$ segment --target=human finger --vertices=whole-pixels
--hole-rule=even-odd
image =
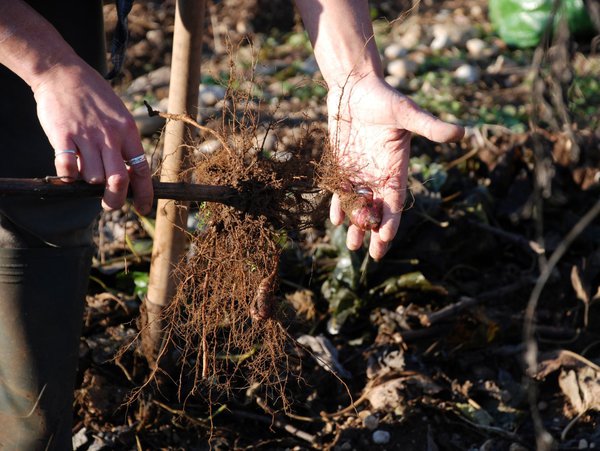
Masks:
[[[336,192],[332,196],[330,208],[330,221],[334,226],[338,226],[343,223],[345,215],[343,210],[341,206],[341,201],[339,196]]]
[[[382,205],[382,220],[379,228],[378,229],[378,235],[381,240],[385,242],[389,242],[392,241],[396,234],[401,220],[402,212],[402,208],[404,200],[404,196],[400,190],[386,190],[387,192]]]
[[[65,182],[71,182],[77,179],[79,174],[78,165],[78,153],[74,145],[70,147],[65,147],[59,150],[55,150],[54,155],[54,163],[57,175]]]
[[[389,179],[383,188],[381,194],[383,198],[382,207],[382,220],[378,229],[378,236],[382,241],[387,242],[392,241],[396,234],[400,223],[407,190],[408,162],[409,163],[408,153],[407,152],[402,155],[399,165],[399,172],[393,177]]]
[[[94,144],[86,140],[80,140],[76,143],[79,150],[79,171],[82,179],[91,184],[103,184],[105,181],[105,171],[102,156],[98,150],[101,145]]]
[[[381,260],[385,255],[390,248],[391,242],[382,240],[379,231],[372,231],[371,234],[369,246],[369,253],[372,258],[377,261]]]
[[[346,241],[346,245],[349,250],[355,251],[361,248],[363,241],[365,232],[355,225],[351,224],[348,229]]]
[[[54,163],[57,176],[61,177],[62,181],[67,182],[71,182],[77,180],[79,177],[78,158],[78,146],[69,134],[65,132],[66,133],[57,133],[47,138],[50,140],[51,145],[54,150]]]
[[[122,155],[126,162],[128,169],[133,196],[134,207],[142,214],[146,214],[151,211],[153,200],[153,188],[151,176],[151,170],[146,158],[137,127],[132,118],[129,118],[123,138],[122,151]]]
[[[419,107],[411,100],[403,96],[400,100],[394,103],[394,115],[396,119],[396,126],[425,137],[436,142],[451,142],[458,141],[463,138],[465,131],[462,126],[445,122]]]
[[[146,214],[150,212],[153,200],[153,188],[151,178],[151,173],[149,165],[143,153],[127,161],[129,176],[133,194],[134,205],[140,214]]]
[[[103,208],[107,210],[113,210],[121,208],[125,202],[129,183],[129,175],[121,156],[120,152],[117,152],[110,148],[104,147],[102,151],[102,158],[104,167],[106,183],[104,195],[102,201]]]

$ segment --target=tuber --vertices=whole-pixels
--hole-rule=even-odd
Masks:
[[[353,188],[353,192],[347,192],[340,194],[342,208],[349,218],[351,223],[364,231],[375,230],[379,227],[382,219],[381,205],[373,199],[373,192],[371,188],[363,186]]]
[[[250,308],[250,316],[253,321],[263,321],[272,318],[275,312],[276,304],[276,300],[274,296],[275,281],[277,273],[277,263],[270,274],[261,280],[253,299]]]

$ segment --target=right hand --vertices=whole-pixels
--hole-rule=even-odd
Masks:
[[[122,207],[126,199],[129,182],[132,187],[135,208],[142,214],[148,214],[152,208],[153,190],[149,165],[145,162],[127,167],[124,161],[144,154],[136,124],[131,115],[107,82],[94,70],[81,60],[68,65],[57,65],[43,73],[32,87],[37,104],[38,119],[56,153],[68,149],[76,150],[77,154],[63,153],[56,156],[55,163],[57,175],[67,181],[81,179],[94,184],[105,184],[106,188],[101,204],[105,210],[114,210]]]

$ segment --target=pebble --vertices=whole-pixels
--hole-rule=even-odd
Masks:
[[[387,70],[388,74],[402,79],[406,79],[410,76],[414,75],[417,69],[417,65],[414,61],[406,59],[397,59],[390,62],[387,66]]]
[[[375,444],[382,445],[389,443],[390,439],[391,439],[391,435],[388,431],[380,430],[375,430],[372,435],[372,439]]]
[[[399,77],[394,75],[389,75],[385,77],[385,81],[391,86],[396,89],[398,89],[402,88],[405,84],[405,79]]]
[[[271,157],[272,160],[279,163],[283,163],[287,162],[292,159],[293,155],[290,151],[278,151],[274,153],[273,153]]]
[[[374,431],[379,426],[379,422],[378,418],[374,415],[369,415],[365,417],[362,419],[363,426],[372,431]]]
[[[432,42],[431,41],[430,48],[433,50],[441,50],[450,46],[451,44],[450,38],[448,34],[440,34],[434,38]]]
[[[421,26],[417,23],[413,23],[409,25],[411,25],[402,36],[400,39],[400,45],[407,49],[411,49],[417,46],[421,42],[422,32]]]
[[[480,70],[478,67],[466,64],[463,64],[456,69],[454,73],[455,78],[464,82],[469,83],[476,83],[480,78]]]
[[[204,154],[211,154],[213,153],[222,147],[222,145],[220,141],[216,139],[210,139],[203,142],[197,147],[197,151]]]
[[[164,39],[164,32],[160,29],[151,29],[153,30],[149,30],[146,34],[146,40],[147,40],[154,45],[158,47],[160,47],[164,45],[165,44]]]
[[[578,449],[588,449],[589,447],[588,443],[586,439],[580,439],[578,445]]]
[[[274,150],[277,142],[277,138],[274,132],[270,132],[267,134],[263,133],[258,134],[257,138],[257,146],[263,150],[270,152]]]
[[[388,59],[388,60],[392,60],[400,58],[406,56],[408,52],[404,47],[396,43],[392,43],[385,48],[383,54],[384,52],[384,57]]]
[[[483,56],[487,47],[486,42],[478,38],[474,38],[468,40],[465,44],[469,54],[470,55],[475,58],[479,58]]]
[[[158,88],[159,87],[168,86],[170,79],[170,66],[164,66],[135,79],[126,90],[126,93],[130,95],[132,94],[141,93]]]
[[[455,45],[463,45],[473,34],[473,28],[467,24],[443,23],[439,23],[434,25],[433,24],[432,33],[434,38],[430,46],[434,50],[439,50]]]
[[[207,85],[201,84],[199,91],[199,102],[201,106],[206,107],[210,107],[215,105],[224,98],[226,92],[226,88],[222,86],[216,85]]]

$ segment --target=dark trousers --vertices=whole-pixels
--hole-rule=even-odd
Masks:
[[[91,259],[91,229],[100,209],[99,200],[74,200],[8,199],[0,196],[0,450],[71,450],[72,406],[83,308]],[[31,89],[20,79],[0,65],[0,177],[41,177],[55,174],[54,153],[37,119],[35,103]],[[102,73],[106,72],[101,0],[38,0],[28,2],[51,22],[82,58]]]

